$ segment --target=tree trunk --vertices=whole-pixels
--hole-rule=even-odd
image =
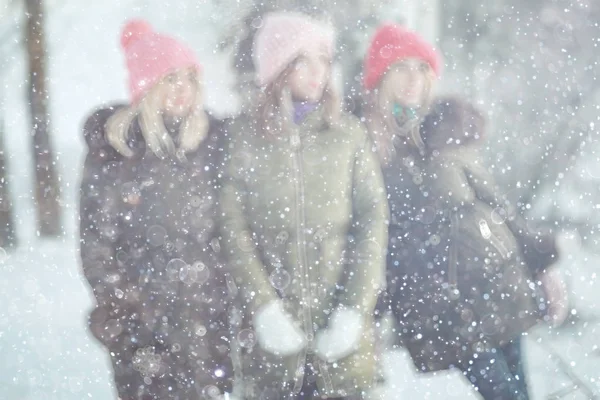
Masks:
[[[4,125],[3,120],[0,119],[0,248],[11,248],[16,247],[17,242],[16,233],[14,229],[12,201],[11,202],[6,171],[4,143]]]
[[[29,65],[29,97],[32,127],[33,147],[36,176],[36,190],[35,199],[37,207],[39,233],[43,236],[58,236],[61,232],[59,196],[60,192],[58,180],[54,169],[55,165],[49,134],[50,129],[48,109],[48,99],[45,69],[46,65],[43,23],[43,7],[42,0],[25,0],[27,21],[26,30],[26,41]]]

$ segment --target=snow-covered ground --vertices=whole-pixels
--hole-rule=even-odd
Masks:
[[[91,294],[79,272],[77,245],[77,195],[83,151],[80,129],[86,114],[102,103],[126,98],[123,60],[118,48],[119,30],[126,18],[136,16],[148,18],[158,30],[181,36],[196,48],[205,65],[208,105],[224,113],[235,110],[237,105],[229,86],[232,81],[225,58],[213,55],[213,44],[217,41],[210,29],[212,10],[202,1],[189,10],[173,1],[167,13],[162,2],[143,0],[122,0],[116,3],[57,0],[58,6],[50,10],[47,30],[50,57],[49,74],[54,148],[60,159],[59,166],[62,180],[65,235],[58,241],[43,241],[35,236],[32,165],[26,103],[24,56],[19,51],[1,64],[10,67],[1,73],[4,97],[0,99],[5,117],[10,188],[16,208],[20,248],[9,255],[0,250],[0,269],[3,273],[0,283],[0,400],[91,399],[109,400],[114,397],[107,356],[86,331],[85,318],[92,304]],[[414,374],[405,352],[395,351],[387,354],[384,361],[387,384],[375,393],[386,399],[477,399],[457,373],[422,376]],[[541,330],[537,333],[560,354],[579,379],[600,393],[599,324],[566,329],[557,334]],[[600,288],[595,272],[600,259],[597,255],[582,253],[573,239],[565,241],[566,252],[573,253],[573,259],[564,259],[563,268],[570,273],[578,313],[584,316],[599,315]],[[562,387],[570,385],[570,379],[536,340],[528,340],[526,357],[535,399],[544,399]],[[564,399],[584,399],[589,398],[579,390]]]

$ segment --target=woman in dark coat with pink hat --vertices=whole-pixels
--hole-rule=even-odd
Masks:
[[[128,67],[131,104],[108,107],[96,111],[85,121],[84,134],[88,149],[80,191],[81,253],[83,271],[98,303],[90,315],[90,328],[95,337],[109,350],[114,370],[116,386],[120,399],[183,399],[219,398],[231,390],[232,368],[229,359],[227,312],[228,299],[235,295],[235,286],[227,283],[221,269],[220,246],[215,230],[218,185],[216,181],[221,159],[220,123],[204,111],[202,95],[202,69],[191,49],[173,38],[154,32],[145,21],[130,21],[123,30],[122,44]]]
[[[365,61],[364,84],[367,94],[365,118],[378,153],[388,194],[390,213],[387,272],[389,306],[397,320],[396,332],[400,343],[407,348],[417,369],[426,372],[459,368],[485,399],[528,399],[520,346],[520,336],[544,317],[557,322],[566,315],[560,294],[547,290],[556,279],[555,270],[549,267],[558,259],[553,236],[529,232],[523,218],[508,205],[498,193],[491,176],[480,160],[477,147],[485,131],[485,120],[480,112],[468,102],[452,97],[444,97],[432,102],[432,91],[441,70],[441,60],[434,48],[415,33],[397,25],[389,24],[381,27],[374,36]]]

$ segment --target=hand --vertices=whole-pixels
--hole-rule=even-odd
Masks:
[[[193,111],[190,117],[194,119],[196,123],[196,129],[193,130],[186,135],[180,135],[179,142],[179,149],[180,149],[187,153],[195,151],[207,136],[210,128],[210,123],[207,115],[200,102]]]
[[[262,349],[270,353],[283,357],[298,353],[306,346],[307,342],[305,335],[296,325],[290,315],[283,309],[283,304],[279,301],[274,301],[259,309],[255,314],[253,320],[258,342]]]
[[[128,127],[124,127],[121,125],[130,123],[130,121],[134,119],[135,113],[132,107],[127,107],[121,110],[120,110],[107,121],[105,128],[105,138],[109,145],[114,148],[117,152],[126,157],[129,158],[133,157],[134,153],[129,147],[127,142],[129,130]]]
[[[548,310],[547,314],[549,318],[550,325],[556,327],[560,326],[566,319],[569,313],[568,294],[566,285],[559,270],[555,267],[551,267],[540,274],[539,278],[548,304]]]
[[[350,355],[357,349],[363,334],[364,326],[362,315],[356,310],[348,308],[338,308],[332,315],[329,320],[329,327],[319,332],[316,337],[316,352],[319,357],[328,362],[334,362]]]

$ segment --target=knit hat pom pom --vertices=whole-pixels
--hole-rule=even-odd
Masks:
[[[148,22],[144,20],[132,20],[127,22],[122,32],[121,39],[121,44],[124,49],[130,46],[130,45],[144,36],[153,32],[152,26]]]

